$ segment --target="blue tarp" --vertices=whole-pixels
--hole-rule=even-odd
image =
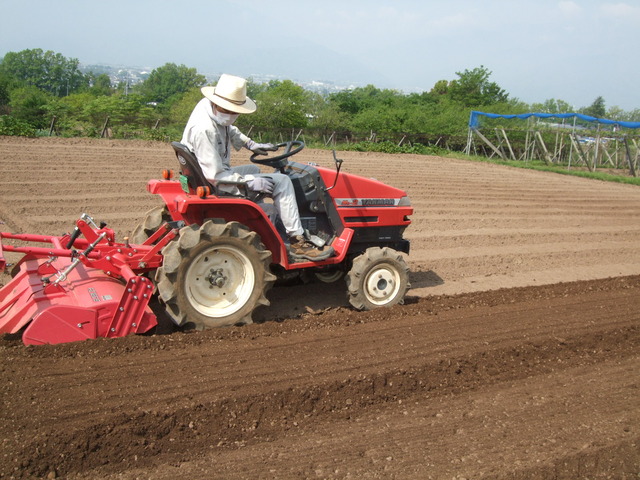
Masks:
[[[593,122],[610,125],[615,125],[626,128],[640,128],[640,122],[634,122],[616,121],[607,119],[603,119],[576,113],[553,114],[543,113],[531,113],[508,115],[497,114],[475,111],[471,111],[469,122],[469,127],[476,129],[479,125],[479,117],[484,116],[489,118],[520,119],[526,119],[530,117],[547,118],[559,118],[563,119],[568,118],[577,118],[584,121]]]

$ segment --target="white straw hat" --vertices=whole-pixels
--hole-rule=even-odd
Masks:
[[[246,80],[243,78],[222,73],[215,87],[207,86],[201,88],[201,91],[204,96],[215,104],[227,110],[237,113],[246,114],[255,112],[257,108],[255,102],[246,96]]]

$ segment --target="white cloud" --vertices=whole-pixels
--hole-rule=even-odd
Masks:
[[[569,0],[559,1],[558,6],[559,10],[566,15],[570,16],[578,14],[583,10],[576,2]]]
[[[599,8],[605,16],[622,19],[634,21],[640,21],[640,7],[632,6],[626,3],[606,3]]]

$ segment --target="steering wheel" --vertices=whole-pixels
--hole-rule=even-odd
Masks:
[[[277,148],[286,147],[284,153],[278,155],[260,159],[256,157],[263,156],[256,153],[250,156],[250,161],[257,164],[266,165],[278,169],[284,168],[288,163],[286,159],[300,152],[305,146],[304,142],[296,140],[296,141],[283,142],[276,145]],[[295,147],[293,151],[291,147]]]

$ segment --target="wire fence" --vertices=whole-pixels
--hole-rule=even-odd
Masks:
[[[375,132],[374,131],[362,132],[347,130],[333,130],[314,128],[265,128],[250,126],[242,132],[259,142],[282,142],[296,140],[301,140],[309,144],[321,144],[327,147],[365,142],[376,143],[389,142],[398,146],[411,146],[416,144],[456,151],[463,151],[465,147],[467,138],[464,134],[457,135],[422,133]],[[137,138],[159,140],[168,142],[178,140],[182,133],[181,127],[162,127],[159,120],[151,127],[144,128],[139,126],[119,125],[114,125],[108,116],[99,127],[93,126],[83,131],[75,129],[66,129],[53,116],[47,133],[42,132],[51,136],[95,136],[103,138],[115,138],[132,139]]]
[[[504,160],[521,161],[525,162],[540,161],[547,165],[560,165],[568,168],[583,167],[591,171],[601,168],[628,170],[630,175],[638,177],[638,167],[640,159],[640,135],[634,131],[618,130],[580,130],[561,128],[549,128],[544,126],[540,128],[516,129],[507,129],[503,127],[485,128],[469,128],[465,153],[484,156],[489,158],[498,157]]]
[[[640,157],[640,136],[629,132],[597,131],[593,132],[545,128],[524,128],[508,129],[501,127],[470,129],[466,135],[389,132],[359,132],[348,130],[333,130],[313,128],[294,128],[282,129],[250,126],[242,131],[258,142],[282,143],[287,141],[302,140],[307,144],[335,148],[363,143],[387,143],[394,147],[409,147],[417,145],[481,156],[489,158],[498,157],[504,160],[523,161],[541,161],[548,165],[564,165],[568,167],[584,167],[592,171],[598,168],[627,169],[631,175],[638,177]],[[86,136],[98,136],[104,138],[143,139],[169,142],[179,140],[183,132],[177,127],[161,127],[159,120],[152,127],[142,128],[138,126],[112,125],[108,116],[99,128],[93,128]],[[57,122],[54,116],[47,135],[70,135]]]

